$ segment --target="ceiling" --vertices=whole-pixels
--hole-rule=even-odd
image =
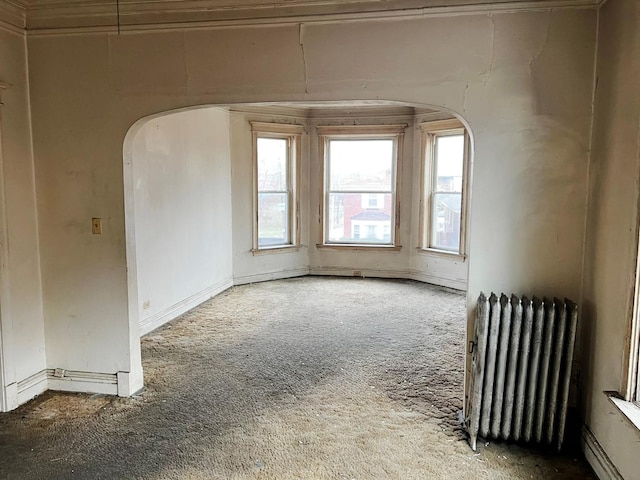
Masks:
[[[479,12],[530,10],[547,10],[553,8],[594,8],[603,0],[18,0],[0,0],[0,22],[21,29],[32,31],[43,31],[61,29],[117,29],[132,30],[171,25],[175,27],[305,22],[332,20],[347,20],[363,18],[408,17],[417,16],[442,15]]]

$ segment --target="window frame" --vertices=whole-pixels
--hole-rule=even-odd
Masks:
[[[633,302],[627,340],[628,347],[625,356],[626,374],[623,379],[622,392],[625,401],[634,403],[638,407],[640,407],[640,241],[639,240],[636,260],[635,277],[632,301]],[[635,237],[640,240],[640,236]]]
[[[418,124],[421,131],[421,194],[419,220],[419,251],[466,258],[467,252],[468,197],[470,158],[470,138],[467,130],[461,121],[454,119],[423,122]],[[464,135],[462,184],[461,191],[460,242],[458,251],[434,247],[431,241],[433,225],[434,195],[436,191],[434,185],[437,180],[435,176],[435,149],[437,137],[456,135]]]
[[[299,197],[300,181],[299,175],[300,167],[302,134],[304,130],[303,125],[251,121],[252,139],[252,164],[253,186],[253,229],[252,254],[257,254],[298,249],[300,245],[300,201]],[[270,138],[287,140],[287,189],[289,205],[288,212],[289,236],[289,243],[265,246],[259,246],[259,218],[258,201],[259,197],[258,184],[258,138]]]
[[[316,126],[318,136],[319,148],[318,158],[321,159],[319,219],[320,226],[319,241],[316,245],[317,248],[360,250],[400,250],[400,207],[402,162],[406,124],[396,124],[392,125],[359,125],[337,126]],[[393,140],[394,150],[392,173],[392,184],[391,201],[392,207],[391,233],[390,243],[344,242],[335,242],[327,240],[328,229],[329,195],[330,178],[328,145],[331,140],[366,140],[389,139]],[[359,192],[352,193],[370,193],[377,194],[380,192]],[[362,231],[360,231],[360,239],[362,239]]]

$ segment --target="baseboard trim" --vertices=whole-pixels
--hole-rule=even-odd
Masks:
[[[436,276],[432,275],[419,271],[415,270],[411,270],[409,274],[409,278],[418,281],[431,284],[445,287],[461,291],[467,291],[467,282],[463,279],[454,279],[443,277]]]
[[[233,286],[234,282],[233,278],[227,278],[159,312],[147,318],[140,321],[140,337],[149,333],[193,308]]]
[[[464,280],[452,279],[430,275],[420,271],[412,270],[371,269],[367,268],[363,269],[327,266],[311,266],[309,273],[311,275],[316,275],[320,276],[324,275],[345,276],[350,277],[393,278],[414,280],[438,286],[446,287],[457,290],[466,291],[468,285]],[[360,274],[354,275],[354,272],[359,272]]]
[[[48,384],[47,371],[44,369],[18,382],[17,383],[17,404],[20,405],[25,403],[37,396],[45,392],[48,388]]]
[[[309,268],[305,267],[301,268],[280,270],[256,274],[234,277],[233,281],[234,285],[240,285],[282,279],[297,277],[310,274]]]
[[[114,395],[118,395],[118,381],[116,373],[112,374],[54,369],[46,369],[48,388],[51,390],[60,391],[90,393],[96,393]]]
[[[332,266],[311,266],[309,273],[310,275],[321,276],[340,276],[370,278],[394,278],[409,279],[409,270],[403,270],[379,269],[349,267],[351,268]]]
[[[586,458],[600,480],[625,480],[610,459],[590,429],[584,424],[581,431],[581,447]]]

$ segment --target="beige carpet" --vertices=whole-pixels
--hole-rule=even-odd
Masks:
[[[465,316],[464,295],[410,281],[305,277],[236,287],[142,339],[146,389],[137,397],[129,399],[71,394],[47,394],[14,412],[0,415],[0,478],[15,479],[374,479],[595,479],[579,454],[547,455],[516,446],[486,444],[476,454],[469,449],[456,415],[462,404]]]

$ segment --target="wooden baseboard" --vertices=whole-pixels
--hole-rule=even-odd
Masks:
[[[624,480],[622,476],[599,443],[597,439],[587,426],[583,425],[581,433],[581,447],[586,458],[600,480]]]
[[[140,336],[145,335],[202,303],[207,300],[230,288],[234,283],[231,278],[227,278],[219,282],[151,316],[140,321]]]
[[[265,281],[283,279],[297,277],[307,275],[310,273],[309,268],[303,266],[302,268],[279,270],[271,272],[241,276],[236,276],[233,281],[234,285],[240,285],[252,283],[256,283]]]

